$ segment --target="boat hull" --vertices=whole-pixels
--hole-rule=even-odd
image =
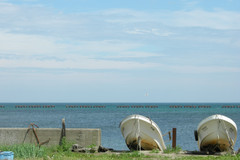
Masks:
[[[166,149],[166,147],[160,130],[156,123],[154,122],[150,119],[146,117],[139,115],[131,115],[124,119],[120,124],[120,128],[123,136],[127,145],[130,150],[148,150],[157,149],[162,150]]]
[[[237,136],[237,127],[234,121],[227,117],[222,115],[213,115],[203,120],[199,123],[197,131],[198,135],[198,146],[200,150],[200,151],[215,152],[219,152],[228,151],[232,150],[235,144]]]

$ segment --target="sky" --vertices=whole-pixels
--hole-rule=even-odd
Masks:
[[[240,102],[240,0],[169,0],[163,1],[155,0],[51,0],[0,0],[0,102],[140,102],[190,102]]]

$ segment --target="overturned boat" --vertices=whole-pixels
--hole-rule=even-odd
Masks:
[[[209,117],[208,117],[200,122],[196,131],[194,132],[195,136],[195,140],[198,141],[198,146],[200,150],[200,151],[207,152],[215,153],[216,152],[224,152],[233,151],[233,148],[235,144],[237,136],[237,127],[234,121],[231,119],[225,116],[216,114]]]
[[[148,150],[157,149],[162,151],[166,149],[162,134],[158,125],[149,118],[145,117],[141,115],[131,115],[127,117],[120,123],[120,126],[121,132],[129,149],[132,150]]]

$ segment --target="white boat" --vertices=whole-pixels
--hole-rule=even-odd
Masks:
[[[127,117],[120,123],[120,126],[121,132],[129,149],[132,150],[148,150],[157,149],[162,151],[166,149],[162,134],[158,125],[149,118],[145,117],[141,115],[131,115]]]
[[[197,131],[195,131],[195,138],[198,143],[199,150],[205,152],[216,152],[233,151],[233,148],[235,144],[237,136],[237,127],[234,121],[231,119],[225,116],[216,114],[208,117],[200,122],[198,126]]]

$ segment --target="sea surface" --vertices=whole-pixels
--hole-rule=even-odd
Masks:
[[[62,124],[61,123],[62,118],[65,118],[67,128],[100,128],[102,135],[101,139],[102,146],[115,149],[116,150],[128,150],[124,139],[121,134],[119,123],[126,117],[132,114],[139,114],[151,118],[160,128],[162,135],[172,130],[172,128],[177,128],[177,145],[186,150],[198,150],[197,143],[194,137],[194,130],[196,130],[199,123],[205,118],[214,114],[222,114],[232,119],[236,123],[238,128],[240,127],[240,103],[0,103],[0,128],[12,128],[14,127],[27,128],[30,123],[35,123],[41,128],[61,128]],[[237,150],[240,146],[240,132],[238,132],[238,137],[234,149]],[[164,136],[164,138],[166,145],[171,145],[171,141],[169,141],[168,136]]]

